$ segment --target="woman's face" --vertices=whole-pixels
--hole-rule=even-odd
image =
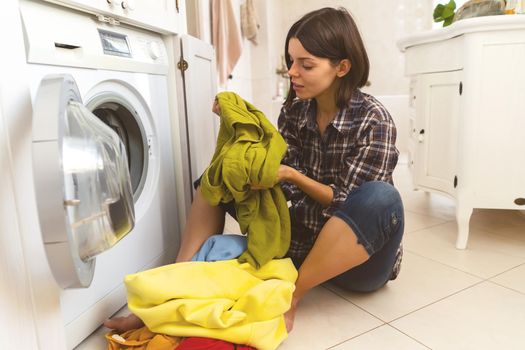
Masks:
[[[332,65],[329,59],[317,57],[308,52],[297,38],[290,38],[288,45],[288,53],[292,63],[288,72],[292,82],[292,86],[297,96],[301,99],[317,98],[330,94],[334,96],[337,89],[336,79],[338,70],[337,66]]]

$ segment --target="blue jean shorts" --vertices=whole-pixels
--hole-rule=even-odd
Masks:
[[[348,224],[357,237],[358,241],[366,250],[370,257],[366,262],[351,269],[331,280],[335,284],[347,290],[367,292],[375,290],[387,283],[390,279],[404,231],[404,210],[401,198],[396,188],[385,182],[374,181],[365,183],[350,193],[342,206],[333,214]]]

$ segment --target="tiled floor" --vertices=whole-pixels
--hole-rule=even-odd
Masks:
[[[498,349],[525,349],[525,211],[475,210],[471,220],[468,250],[460,251],[455,248],[456,228],[453,202],[442,196],[413,191],[411,187],[411,176],[405,165],[399,165],[395,175],[395,182],[402,195],[406,211],[405,252],[401,273],[398,278],[377,292],[369,294],[349,293],[330,285],[323,285],[312,290],[300,304],[294,328],[287,340],[280,346],[278,350],[329,349],[339,350],[356,349],[370,350],[379,349],[444,349],[448,350],[461,349],[489,350]],[[227,230],[236,231],[236,225],[229,220]],[[83,350],[89,347],[78,347]]]

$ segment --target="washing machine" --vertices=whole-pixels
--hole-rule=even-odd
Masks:
[[[123,279],[125,275],[173,261],[179,245],[179,227],[176,196],[174,152],[168,90],[168,54],[161,34],[121,23],[110,23],[85,12],[41,1],[21,0],[19,5],[23,30],[26,58],[26,72],[32,104],[32,125],[25,125],[20,121],[19,129],[32,135],[32,184],[19,184],[23,179],[15,179],[15,187],[25,190],[21,211],[26,210],[25,221],[21,230],[29,281],[34,319],[39,349],[73,348],[126,303]],[[127,166],[130,206],[106,194],[112,191],[111,175],[121,176],[117,170],[100,175],[97,171],[112,164]],[[103,231],[108,222],[100,217],[102,212],[110,213],[114,235],[97,237],[97,227]],[[119,139],[120,152],[97,146],[97,142],[106,137]],[[93,176],[86,181],[70,174],[90,172]],[[83,216],[77,213],[83,209],[93,211]]]

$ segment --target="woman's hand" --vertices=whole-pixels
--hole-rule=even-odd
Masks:
[[[290,181],[292,177],[295,170],[291,167],[284,165],[281,164],[279,167],[274,185],[281,182],[286,181]],[[261,190],[271,188],[269,187],[265,187],[258,184],[252,184],[251,187],[252,190]]]
[[[278,170],[277,177],[277,182],[292,182],[293,173],[297,170],[289,166],[281,164]]]
[[[220,116],[221,112],[221,110],[217,99],[215,99],[212,107],[212,112],[219,116]]]

